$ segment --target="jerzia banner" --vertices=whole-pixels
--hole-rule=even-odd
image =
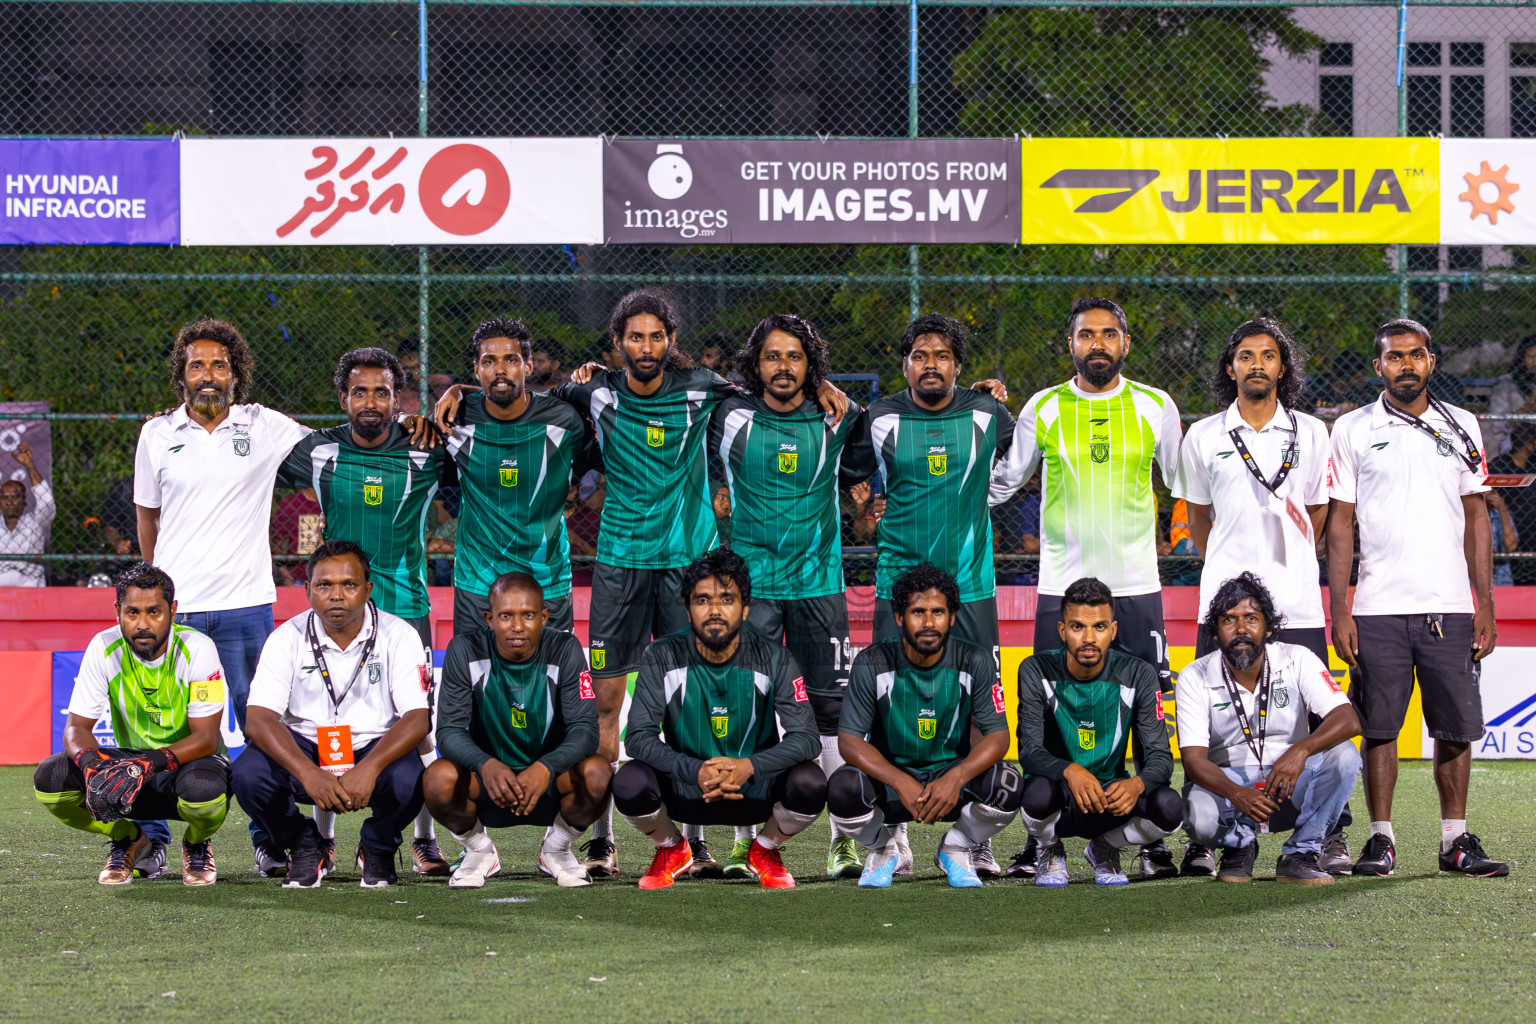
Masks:
[[[370,139],[244,139],[0,140],[0,179],[5,186],[0,244],[369,245],[732,244],[1383,244],[1536,245],[1536,140],[1403,138],[906,140]]]
[[[1018,152],[1012,140],[802,141],[745,140],[670,142],[620,139],[604,146],[604,224],[607,243],[690,244],[721,243],[946,243],[1018,241]]]

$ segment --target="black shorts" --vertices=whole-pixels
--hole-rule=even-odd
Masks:
[[[1350,698],[1360,718],[1365,739],[1385,741],[1396,739],[1401,731],[1417,676],[1425,722],[1433,739],[1470,744],[1484,735],[1478,664],[1472,660],[1473,615],[1462,613],[1438,615],[1443,636],[1436,636],[1426,615],[1355,616],[1359,648],[1358,667],[1351,671]]]
[[[846,686],[852,657],[846,594],[838,593],[794,600],[754,597],[750,604],[747,621],[756,629],[772,640],[784,642],[801,669],[809,694],[839,695]]]
[[[843,818],[859,818],[877,806],[883,811],[885,824],[897,824],[914,820],[895,788],[872,779],[856,768],[846,764],[834,772],[828,784],[828,808],[830,814]],[[1024,780],[1012,762],[999,761],[966,784],[954,808],[940,820],[952,822],[957,820],[965,805],[974,801],[1008,812],[1018,810]],[[927,785],[948,771],[953,765],[924,771],[902,769],[922,784]]]
[[[843,694],[827,695],[812,692],[808,694],[819,735],[823,737],[836,737],[843,704]]]
[[[1167,693],[1173,689],[1161,595],[1159,591],[1149,594],[1115,597],[1114,611],[1118,629],[1112,647],[1149,663],[1157,670],[1161,692]],[[1041,594],[1037,596],[1034,632],[1034,651],[1055,650],[1063,646],[1058,627],[1061,618],[1062,596]]]
[[[1144,818],[1166,833],[1171,833],[1179,827],[1184,817],[1184,800],[1166,784],[1142,793],[1129,813],[1120,816],[1107,812],[1091,812],[1081,809],[1072,797],[1070,788],[1064,780],[1052,780],[1043,776],[1032,776],[1025,782],[1022,806],[1025,814],[1034,819],[1042,819],[1059,812],[1055,830],[1058,839],[1068,837],[1092,839],[1123,825],[1133,817]]]
[[[192,771],[213,773],[222,778],[224,794],[229,795],[231,765],[225,753],[216,753],[181,765],[175,770],[154,772],[144,783],[125,817],[136,822],[149,822],[169,819],[182,821],[178,808],[177,780]],[[67,778],[64,791],[86,791],[85,776],[74,761],[63,754],[53,756],[63,758],[66,763],[63,767]],[[101,753],[110,758],[120,757],[146,752],[129,748],[101,747]]]
[[[659,803],[673,821],[696,825],[755,825],[764,823],[771,817],[775,804],[783,803],[788,809],[805,814],[819,813],[826,804],[826,779],[819,766],[810,761],[799,763],[783,772],[765,776],[754,776],[742,790],[742,799],[706,802],[696,781],[675,778],[640,761],[629,761],[614,776],[613,791],[615,805],[621,814],[635,815],[653,813]]]
[[[1305,628],[1284,628],[1276,635],[1276,641],[1303,647],[1309,650],[1326,666],[1328,665],[1329,649],[1326,629],[1322,627],[1307,627]],[[1195,657],[1200,658],[1218,649],[1218,644],[1202,622],[1197,629]]]
[[[620,567],[597,562],[594,567],[589,620],[591,674],[603,678],[622,676],[638,669],[644,651],[653,639],[687,628],[688,620],[681,593],[683,567],[652,569]]]
[[[524,825],[550,826],[559,813],[561,799],[557,785],[557,776],[552,776],[546,790],[528,815],[518,815],[498,805],[485,793],[483,783],[481,783],[481,794],[476,803],[478,820],[485,828],[500,828]]]
[[[467,635],[487,625],[486,616],[489,610],[488,596],[474,593],[456,587],[454,591],[454,635]],[[544,604],[550,615],[547,625],[568,632],[574,632],[573,600],[568,594],[562,597],[546,598]]]
[[[953,620],[952,633],[958,637],[993,653],[995,662],[999,663],[999,628],[996,596],[963,604]],[[891,637],[900,636],[901,629],[895,619],[890,600],[877,597],[875,601],[872,630],[873,642],[877,643]]]

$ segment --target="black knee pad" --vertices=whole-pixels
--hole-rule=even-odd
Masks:
[[[623,814],[635,816],[654,812],[661,804],[659,780],[653,768],[639,761],[629,761],[620,768],[613,778],[612,791],[615,807]]]
[[[1167,785],[1158,787],[1146,796],[1147,817],[1149,821],[1164,831],[1171,831],[1180,827],[1184,817],[1184,803],[1179,794]]]
[[[181,768],[176,775],[175,788],[177,797],[190,803],[202,803],[229,794],[229,770],[215,758],[203,758]]]
[[[826,782],[826,805],[830,814],[845,818],[860,817],[873,809],[875,802],[873,784],[862,772],[850,766],[842,766]]]
[[[1032,776],[1022,785],[1020,807],[1024,814],[1031,818],[1038,819],[1045,818],[1064,809],[1064,804],[1060,798],[1059,788],[1056,782],[1043,776]]]
[[[71,776],[79,774],[79,770],[64,753],[58,753],[49,756],[39,763],[34,773],[34,787],[37,791],[45,793],[60,793],[74,789],[83,790],[83,780],[77,778],[72,781]]]
[[[979,797],[982,803],[998,810],[1011,813],[1017,811],[1021,805],[1023,794],[1023,781],[1021,773],[1011,764],[1004,762],[999,762],[975,781],[984,784],[985,792]]]
[[[828,782],[817,763],[807,761],[795,765],[785,774],[781,801],[787,810],[802,814],[817,814],[826,806]]]

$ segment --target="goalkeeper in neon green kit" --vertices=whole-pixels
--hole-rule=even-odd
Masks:
[[[210,839],[224,821],[229,803],[229,763],[222,750],[220,727],[225,701],[221,668],[214,642],[195,630],[175,624],[174,584],[165,572],[142,562],[127,568],[116,582],[118,625],[95,636],[86,650],[69,705],[69,717],[64,736],[65,751],[44,759],[34,774],[35,795],[49,812],[72,828],[104,835],[111,841],[107,863],[97,879],[104,886],[131,883],[136,873],[148,878],[165,871],[163,854],[133,820],[176,818],[188,823],[182,845],[182,878],[186,885],[208,885],[217,880]],[[92,731],[97,721],[109,713],[117,747],[98,747]]]

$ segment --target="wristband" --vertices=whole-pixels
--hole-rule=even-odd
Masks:
[[[179,761],[173,751],[168,747],[163,747],[147,753],[146,758],[156,771],[175,771],[179,766]]]

